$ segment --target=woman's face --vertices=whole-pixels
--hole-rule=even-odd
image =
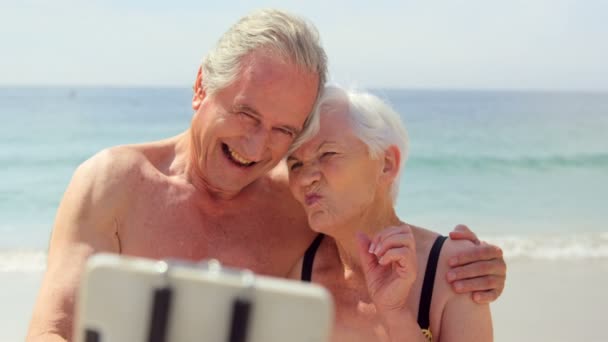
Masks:
[[[354,135],[345,106],[323,111],[320,118],[320,131],[315,137],[304,144],[290,155],[287,159],[289,171],[290,188],[295,197],[303,206],[307,214],[310,227],[316,231],[327,233],[334,227],[344,225],[364,216],[375,200],[378,190],[378,182],[382,168],[382,159],[375,160],[370,158],[367,146],[358,138]]]

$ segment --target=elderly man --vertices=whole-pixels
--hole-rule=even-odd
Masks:
[[[70,339],[76,290],[86,259],[95,252],[110,252],[157,259],[176,258],[195,260],[214,258],[229,266],[248,268],[264,275],[286,276],[314,238],[302,209],[289,192],[286,168],[282,160],[295,137],[303,131],[326,77],[326,57],[314,28],[303,20],[279,11],[267,10],[254,13],[242,19],[224,34],[214,49],[204,59],[195,84],[192,105],[195,112],[189,129],[176,137],[138,145],[113,147],[97,154],[77,168],[58,209],[49,249],[48,264],[30,326],[28,341],[61,341]],[[478,301],[492,301],[499,295],[504,285],[505,268],[498,247],[478,246],[462,257],[459,268],[453,269],[457,279],[464,280],[462,291],[477,291]]]

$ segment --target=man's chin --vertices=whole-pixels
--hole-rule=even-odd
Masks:
[[[232,178],[224,177],[219,180],[218,185],[218,189],[221,189],[222,192],[235,194],[235,195],[245,190],[259,179],[260,179],[259,175],[258,177],[247,177],[245,180],[245,177],[236,177]],[[222,177],[222,175],[219,176]]]

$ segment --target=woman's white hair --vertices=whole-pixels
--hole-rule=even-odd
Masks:
[[[327,57],[320,43],[319,35],[314,25],[304,19],[280,10],[272,9],[264,9],[253,12],[242,18],[221,36],[215,47],[204,58],[202,64],[203,78],[201,86],[208,94],[212,94],[226,87],[234,81],[240,70],[240,63],[242,58],[257,49],[263,49],[271,52],[300,67],[304,70],[318,74],[319,78],[318,93],[323,89],[327,76]]]
[[[353,130],[356,136],[367,145],[370,157],[374,159],[382,157],[384,152],[392,145],[397,147],[401,154],[399,171],[392,185],[391,196],[395,203],[398,193],[401,174],[408,156],[408,150],[409,144],[407,131],[398,113],[391,108],[388,104],[375,95],[365,92],[353,90],[347,90],[337,86],[326,86],[321,95],[315,109],[316,114],[310,122],[306,130],[296,138],[290,149],[290,154],[307,141],[314,137],[319,132],[319,115],[343,108],[347,108],[347,113],[351,120]]]

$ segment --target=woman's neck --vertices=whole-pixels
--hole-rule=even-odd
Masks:
[[[356,235],[360,232],[366,234],[370,240],[379,232],[388,227],[402,224],[395,212],[392,201],[387,200],[383,201],[377,201],[369,208],[359,215],[339,227],[335,227],[331,231],[336,244],[339,257],[344,273],[345,278],[350,278],[353,276],[362,276],[360,262],[359,251],[359,247]]]

